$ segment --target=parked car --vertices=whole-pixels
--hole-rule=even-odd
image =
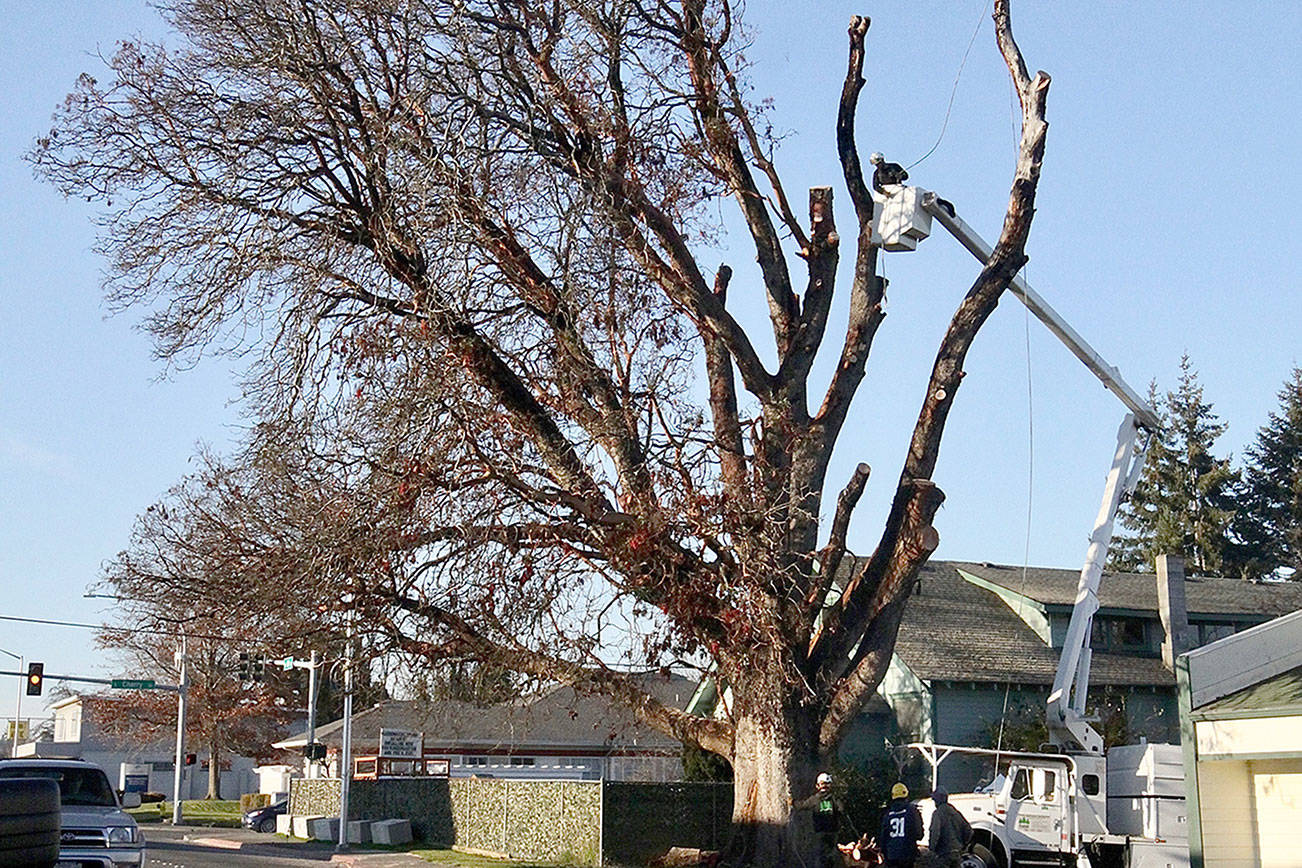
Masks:
[[[242,826],[260,832],[276,832],[276,817],[286,813],[288,808],[288,798],[284,798],[264,807],[256,808],[245,813],[242,820]]]
[[[0,759],[0,779],[25,779],[40,778],[53,780],[58,784],[61,827],[58,865],[75,865],[81,868],[120,868],[146,865],[145,841],[134,818],[125,812],[123,808],[140,806],[139,794],[129,793],[120,800],[104,771],[98,765],[79,759],[31,759]]]

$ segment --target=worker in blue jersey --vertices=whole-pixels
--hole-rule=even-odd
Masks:
[[[883,814],[877,840],[887,868],[913,868],[918,852],[918,842],[923,837],[924,829],[921,815],[917,807],[908,801],[908,790],[904,783],[897,783],[892,787],[891,796],[892,801]]]

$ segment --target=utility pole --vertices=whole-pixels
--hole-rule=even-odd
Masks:
[[[340,774],[341,784],[339,841],[336,850],[343,851],[348,850],[348,823],[350,786],[352,775],[352,714],[354,683],[354,613],[350,613],[345,654],[345,692],[343,718],[342,749]]]
[[[315,750],[316,711],[318,678],[317,671],[319,663],[319,656],[317,650],[312,650],[310,655],[309,670],[308,715],[308,727],[307,742],[309,750]],[[318,761],[314,758],[309,758],[308,777],[312,779],[317,777]]]
[[[172,821],[174,827],[180,825],[182,818],[182,781],[185,755],[184,751],[185,743],[186,709],[188,682],[187,659],[185,637],[182,632],[180,647],[175,657],[180,671],[178,695],[178,711],[176,745],[174,772],[174,805]]]
[[[20,681],[16,696],[16,705],[11,756],[16,758],[19,741],[19,730],[21,723],[21,710],[22,698],[24,694],[24,683]],[[19,671],[25,669],[25,658],[19,656]]]
[[[318,759],[314,756],[315,744],[316,714],[318,682],[318,671],[321,661],[317,650],[312,650],[308,661],[297,660],[292,655],[279,660],[279,664],[284,671],[288,672],[294,669],[309,669],[308,697],[307,701],[308,729],[306,743],[304,750],[305,757],[308,761],[306,776],[310,779],[317,777]]]

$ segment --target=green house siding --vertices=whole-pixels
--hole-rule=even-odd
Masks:
[[[935,695],[937,742],[943,744],[993,747],[999,723],[1004,714],[1005,704],[1005,688],[1001,685],[983,685],[956,683],[932,687]],[[1048,692],[1046,688],[1029,688],[1013,686],[1008,689],[1007,710],[1009,721],[1025,720],[1028,715],[1037,715],[1042,718]]]

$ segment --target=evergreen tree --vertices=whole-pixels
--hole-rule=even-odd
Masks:
[[[1295,580],[1302,580],[1302,368],[1295,367],[1279,394],[1280,411],[1271,413],[1266,424],[1259,429],[1255,444],[1246,450],[1243,489],[1243,508],[1237,524],[1237,534],[1243,541],[1245,574],[1255,578],[1273,574],[1286,575]]]
[[[1158,401],[1155,386],[1150,386],[1150,397],[1163,423],[1162,430],[1150,445],[1146,466],[1135,492],[1118,517],[1124,530],[1116,536],[1108,568],[1120,571],[1151,571],[1157,554],[1170,553],[1184,556],[1188,575],[1222,575],[1236,568],[1239,558],[1230,531],[1237,508],[1235,498],[1238,475],[1227,458],[1217,458],[1213,452],[1216,441],[1227,429],[1203,399],[1203,389],[1186,353],[1181,359],[1178,387]]]

